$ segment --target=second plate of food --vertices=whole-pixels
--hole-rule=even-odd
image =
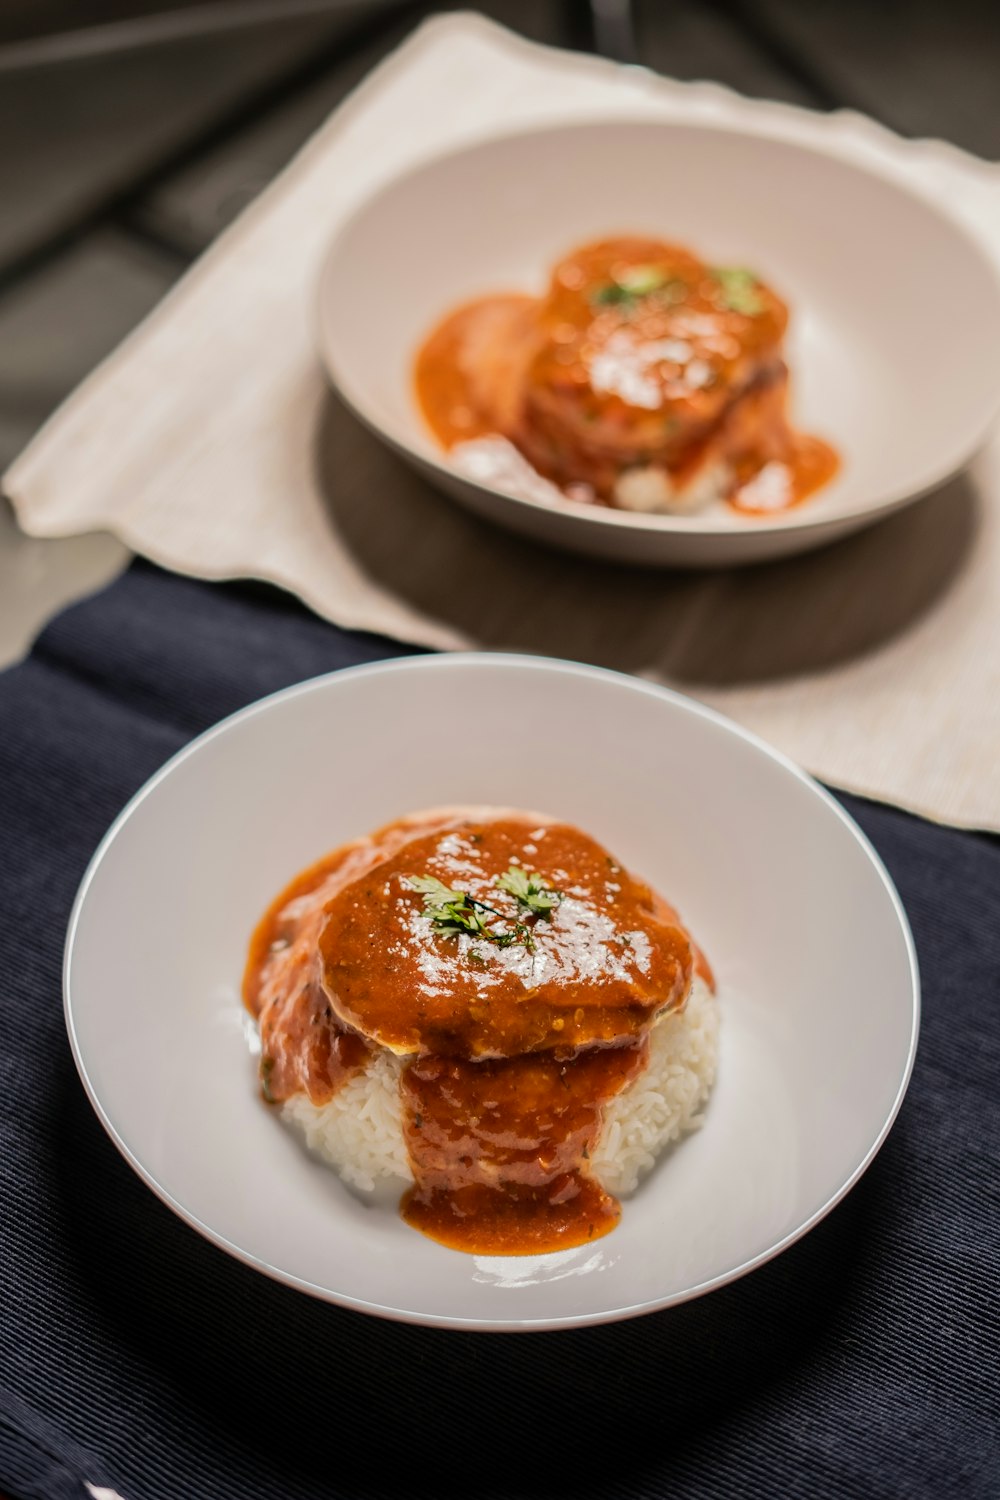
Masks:
[[[672,566],[731,566],[806,550],[862,527],[939,485],[967,461],[988,432],[999,402],[1000,283],[986,252],[940,207],[870,167],[759,132],[704,124],[612,120],[542,128],[482,141],[421,164],[374,193],[338,232],[323,269],[320,304],[321,348],[335,387],[363,421],[442,489],[481,516],[547,543],[620,561]]]
[[[114,824],[85,877],[70,925],[65,968],[67,1025],[81,1077],[106,1129],[139,1174],[186,1221],[232,1254],[292,1286],[357,1309],[439,1326],[532,1330],[601,1322],[667,1306],[731,1281],[789,1245],[834,1206],[871,1160],[891,1125],[909,1079],[917,1037],[918,981],[907,921],[885,871],[857,828],[828,795],[781,757],[715,714],[671,693],[601,670],[539,659],[450,655],[348,670],[283,692],[227,720],[166,765]]]

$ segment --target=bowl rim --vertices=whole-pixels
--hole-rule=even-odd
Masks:
[[[429,440],[426,451],[416,446],[406,432],[386,425],[345,373],[327,312],[334,263],[341,244],[358,220],[411,178],[500,143],[574,133],[586,129],[646,128],[652,130],[698,132],[764,141],[803,155],[831,160],[916,204],[948,229],[981,266],[993,288],[992,318],[1000,333],[1000,268],[972,229],[940,199],[901,179],[879,161],[863,161],[843,149],[836,140],[821,144],[796,138],[761,119],[739,121],[693,118],[661,118],[617,109],[604,112],[571,114],[555,122],[496,129],[476,135],[460,145],[428,152],[384,179],[349,210],[326,245],[313,294],[313,327],[318,352],[330,385],[351,412],[371,433],[405,458],[434,471],[446,485],[462,484],[484,496],[498,498],[530,513],[561,516],[589,527],[609,527],[652,536],[703,537],[759,536],[818,532],[888,515],[934,491],[960,472],[982,448],[1000,416],[1000,366],[995,379],[992,399],[984,402],[984,414],[964,443],[953,443],[947,455],[914,486],[887,486],[874,497],[831,513],[815,511],[808,502],[777,514],[750,519],[669,515],[630,512],[564,498],[558,505],[486,483],[456,468]]]
[[[674,690],[609,669],[558,658],[511,653],[451,652],[399,657],[328,671],[263,696],[217,722],[170,757],[132,796],[108,828],[87,865],[72,906],[64,946],[62,974],[64,1020],[75,1066],[92,1107],[112,1143],[148,1188],[185,1223],[213,1245],[271,1279],[329,1303],[408,1324],[465,1331],[498,1332],[542,1332],[612,1323],[682,1304],[735,1281],[781,1254],[822,1221],[860,1180],[883,1145],[897,1117],[911,1079],[920,1031],[921,989],[916,950],[905,909],[883,861],[855,820],[824,787],[782,752],[726,716]],[[75,1025],[72,980],[73,961],[88,894],[111,847],[138,810],[180,766],[199,754],[206,744],[225,737],[237,725],[270,712],[284,702],[328,690],[339,681],[395,676],[401,672],[448,671],[470,667],[487,670],[515,668],[616,683],[718,726],[785,770],[840,822],[868,858],[884,888],[904,942],[910,990],[911,1020],[906,1056],[892,1103],[871,1145],[821,1206],[775,1243],[728,1270],[664,1297],[599,1312],[554,1317],[497,1319],[433,1314],[389,1306],[329,1289],[268,1262],[200,1219],[159,1182],[112,1120],[90,1075]]]

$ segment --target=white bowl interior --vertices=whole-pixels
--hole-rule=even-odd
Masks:
[[[403,449],[439,465],[443,459],[415,408],[411,379],[414,351],[438,318],[463,299],[494,290],[542,291],[548,269],[563,252],[590,238],[633,230],[678,240],[717,263],[746,265],[762,274],[791,304],[790,360],[796,420],[834,442],[843,453],[843,474],[807,507],[782,520],[795,524],[885,504],[938,484],[966,459],[984,434],[1000,395],[1000,284],[983,251],[934,205],[875,174],[830,155],[747,131],[660,122],[610,121],[550,128],[489,140],[432,161],[396,179],[362,206],[337,235],[323,274],[321,317],[324,350],[334,381],[359,414]],[[670,524],[697,528],[698,518]]]
[[[916,980],[907,926],[886,877],[854,826],[814,784],[743,732],[685,700],[612,673],[534,659],[451,655],[341,673],[277,696],[223,724],[171,763],[123,815],[98,853],[79,897],[67,951],[67,1016],[78,1065],[105,1125],[147,1181],[187,1219],[247,1261],[334,1300],[421,1321],[492,1326],[590,1322],[681,1299],[767,1255],[824,1211],[867,1160],[890,1122],[908,1077],[916,1031]],[[584,826],[675,900],[716,965],[724,1014],[720,1074],[704,1128],[656,1166],[612,1235],[590,1248],[530,1259],[471,1257],[441,1248],[404,1226],[391,1199],[364,1204],[328,1169],[312,1161],[259,1098],[238,991],[249,934],[269,900],[294,873],[337,844],[408,810],[444,802],[487,802],[537,807]]]

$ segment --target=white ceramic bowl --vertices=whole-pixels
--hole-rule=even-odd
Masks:
[[[365,1311],[436,1325],[488,1329],[548,1328],[607,1321],[679,1302],[733,1279],[778,1252],[823,1216],[866,1168],[889,1128],[908,1082],[917,1034],[918,983],[907,922],[883,867],[850,819],[812,781],[759,741],[694,702],[615,673],[543,659],[455,654],[343,671],[283,692],[233,716],[173,759],[122,813],[94,857],[73,911],[65,962],[66,1016],[74,1054],[89,1096],[115,1143],[150,1187],[191,1225],[241,1259],[290,1285]],[[535,807],[581,824],[677,903],[717,968],[723,1014],[720,1071],[703,1129],[662,1160],[625,1207],[620,1226],[597,1245],[536,1258],[477,1258],[443,1248],[405,1226],[392,1199],[365,1204],[329,1169],[312,1160],[259,1097],[238,988],[250,932],[267,904],[293,874],[329,849],[412,808],[482,801]]]
[[[553,545],[624,562],[694,567],[742,564],[803,551],[852,532],[940,485],[969,459],[984,438],[1000,403],[1000,282],[986,254],[940,207],[876,173],[830,154],[743,129],[635,120],[556,126],[487,140],[417,166],[378,191],[343,225],[331,247],[321,277],[319,326],[322,354],[336,390],[367,425],[440,488],[485,518]],[[542,291],[551,265],[567,250],[591,238],[631,231],[677,240],[716,262],[758,269],[792,305],[788,345],[796,422],[834,442],[844,457],[841,476],[804,505],[774,518],[645,516],[566,501],[551,505],[480,484],[456,471],[424,426],[411,389],[414,352],[436,321],[458,302],[489,291]]]

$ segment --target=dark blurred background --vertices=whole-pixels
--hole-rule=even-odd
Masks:
[[[362,76],[427,15],[449,7],[367,0],[0,0],[0,464],[11,459],[52,408],[144,314],[211,240],[267,182]],[[713,78],[745,93],[826,108],[858,108],[907,135],[939,135],[986,157],[1000,157],[1000,2],[994,0],[633,0],[498,0],[480,7],[487,15],[534,39],[634,60],[682,79]]]

